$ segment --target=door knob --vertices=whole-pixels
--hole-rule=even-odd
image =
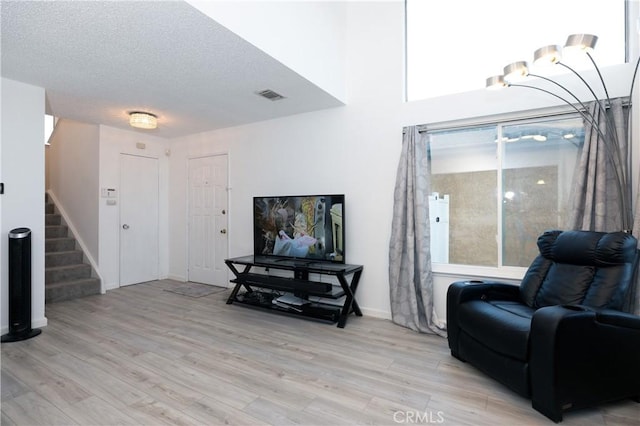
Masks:
[[[127,224],[125,224],[121,227],[126,230],[129,229],[129,225]]]
[[[220,231],[221,234],[226,234],[227,232],[227,230],[225,229],[223,229],[221,230]]]

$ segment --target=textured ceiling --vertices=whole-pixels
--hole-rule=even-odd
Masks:
[[[46,88],[47,112],[59,117],[129,129],[127,111],[144,110],[158,114],[158,129],[144,132],[168,138],[343,105],[340,101],[186,3],[181,1],[3,1],[1,5],[1,69],[3,77]],[[285,96],[285,100],[271,101],[254,94],[265,89],[271,89]]]

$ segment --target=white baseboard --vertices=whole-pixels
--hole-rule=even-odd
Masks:
[[[181,275],[177,275],[169,274],[167,278],[173,280],[181,282],[185,282],[187,281],[186,277]]]
[[[33,320],[32,321],[32,328],[38,328],[45,327],[48,325],[48,321],[46,317],[42,317],[44,318]]]
[[[103,283],[103,286],[105,290],[105,292],[109,290],[113,290],[119,288],[119,283],[115,282],[117,283]]]
[[[31,326],[33,329],[45,327],[48,325],[48,321],[46,317],[42,317],[44,318],[36,319],[32,319],[32,324]],[[8,325],[0,329],[0,334],[3,335],[7,334],[9,331]]]
[[[360,307],[363,314],[363,316],[368,316],[376,318],[383,319],[391,320],[392,318],[391,313],[387,311],[378,310],[376,309],[366,308]]]

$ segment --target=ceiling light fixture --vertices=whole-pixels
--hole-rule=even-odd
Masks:
[[[148,130],[157,128],[157,116],[153,114],[145,112],[134,111],[129,113],[129,124],[135,128],[146,129]]]

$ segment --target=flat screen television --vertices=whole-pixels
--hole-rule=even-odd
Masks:
[[[345,199],[344,195],[304,195],[300,196],[276,196],[254,197],[253,201],[254,237],[254,256],[265,256],[275,259],[303,259],[315,262],[324,262],[345,263],[345,238],[344,215]]]

